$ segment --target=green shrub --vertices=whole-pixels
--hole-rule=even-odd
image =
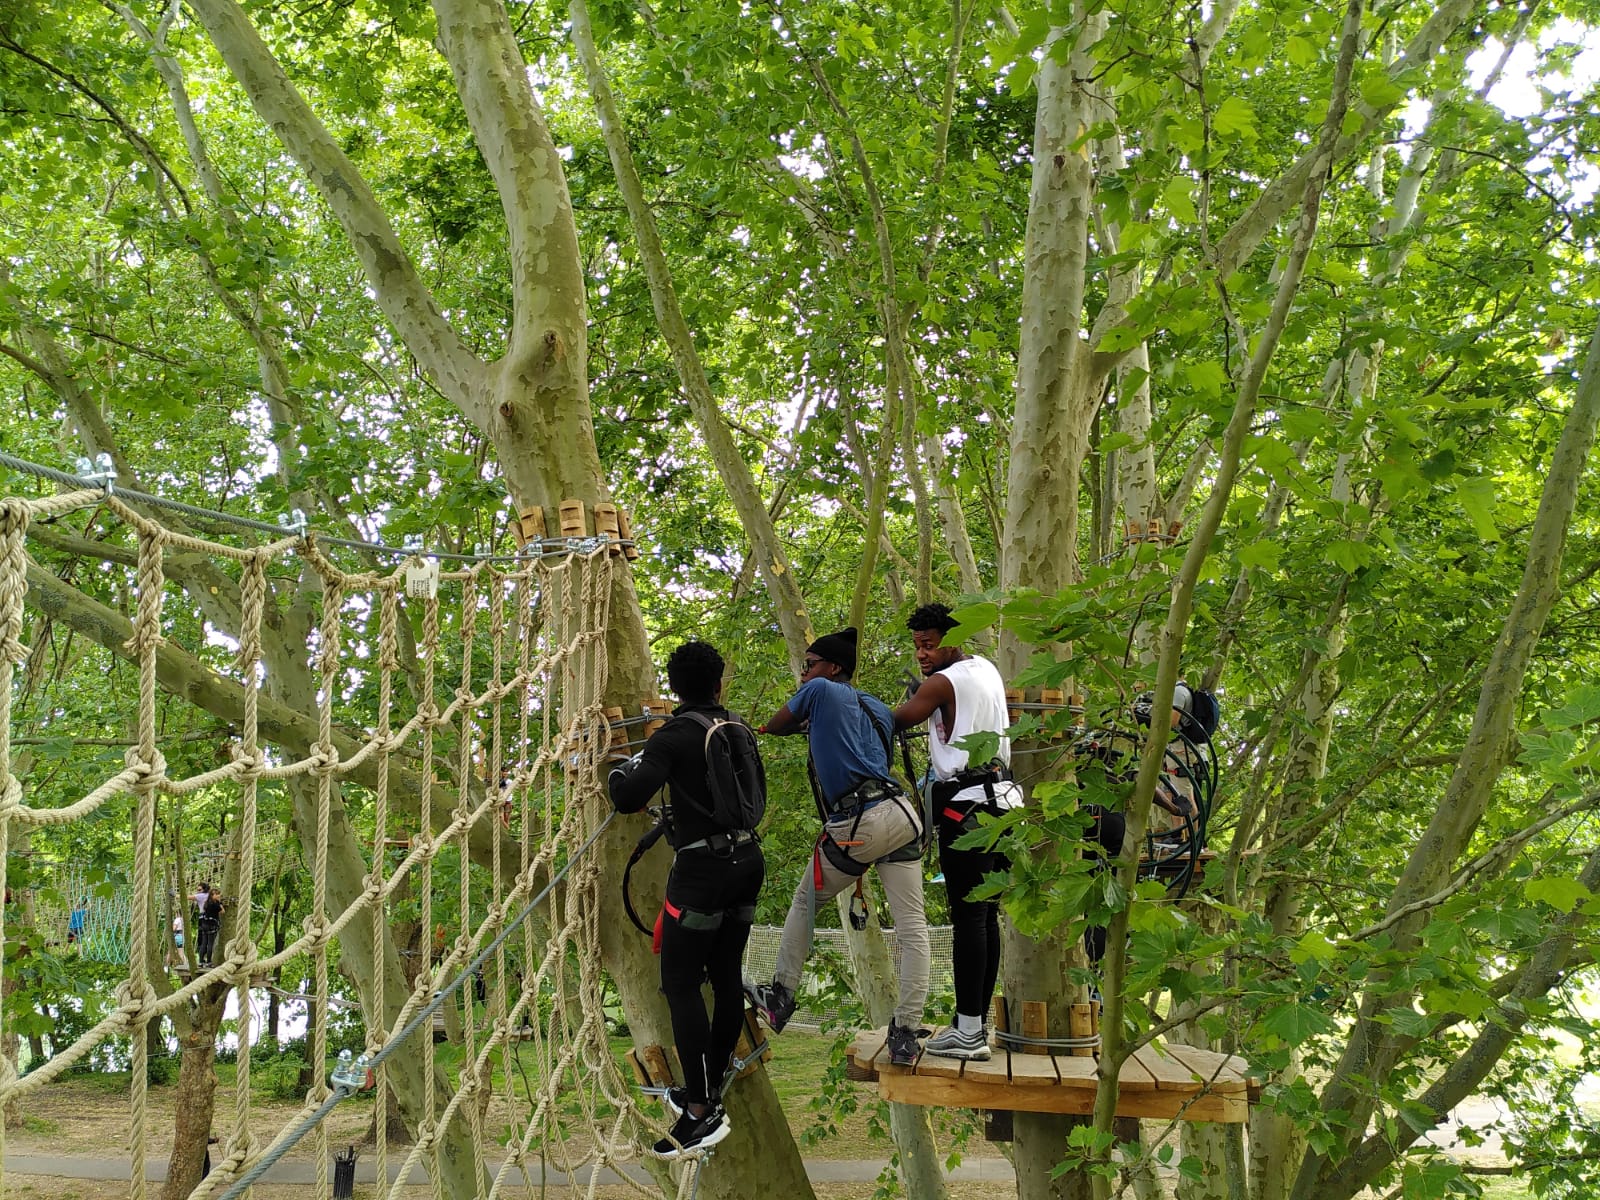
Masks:
[[[284,1100],[302,1099],[305,1089],[301,1082],[301,1074],[307,1067],[305,1060],[297,1054],[285,1053],[273,1058],[252,1069],[251,1076],[254,1089],[270,1098]]]

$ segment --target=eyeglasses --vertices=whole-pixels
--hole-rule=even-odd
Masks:
[[[808,657],[804,659],[803,667],[805,672],[809,672],[815,669],[825,661],[819,658],[813,657]]]

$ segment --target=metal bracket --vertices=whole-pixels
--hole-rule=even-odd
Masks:
[[[279,516],[279,526],[287,533],[292,533],[303,539],[306,537],[308,528],[306,515],[302,509],[294,508],[288,514]]]
[[[96,455],[93,461],[85,457],[77,457],[75,465],[76,474],[86,485],[102,487],[106,496],[111,496],[114,492],[116,473],[111,457],[108,453],[103,452]]]

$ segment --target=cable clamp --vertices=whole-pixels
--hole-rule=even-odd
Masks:
[[[77,457],[75,465],[76,474],[85,484],[101,487],[107,497],[114,494],[116,473],[110,454],[103,452],[96,455],[93,461],[86,457]]]
[[[287,533],[291,533],[302,539],[306,537],[308,529],[306,516],[303,510],[295,508],[286,515],[280,515],[278,525]]]
[[[375,1086],[374,1070],[369,1066],[369,1056],[364,1053],[353,1060],[350,1049],[340,1051],[338,1065],[330,1076],[330,1082],[336,1087],[342,1087],[361,1092]]]

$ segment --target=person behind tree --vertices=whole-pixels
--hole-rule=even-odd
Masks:
[[[721,1142],[731,1130],[720,1096],[743,1022],[741,964],[766,866],[755,831],[718,824],[707,776],[707,743],[712,734],[702,720],[739,722],[754,756],[754,739],[746,726],[721,705],[724,662],[715,647],[693,640],[678,647],[667,661],[668,684],[681,702],[673,717],[648,739],[642,751],[610,772],[609,793],[615,809],[626,814],[640,811],[667,784],[671,803],[666,836],[675,853],[658,926],[662,989],[670,1009],[673,1031],[684,1074],[683,1087],[670,1089],[664,1102],[675,1118],[670,1138],[655,1142],[655,1153],[667,1159]],[[714,1009],[708,1018],[700,987],[709,979]]]
[[[213,965],[217,938],[219,933],[224,904],[219,892],[207,889],[198,921],[198,956],[201,964],[207,966]]]
[[[927,1053],[971,1060],[987,1060],[990,1055],[986,1018],[999,974],[1000,942],[997,901],[970,899],[970,893],[989,873],[1009,871],[1009,861],[1002,849],[957,849],[952,843],[977,826],[979,813],[997,815],[1022,803],[1022,790],[1010,780],[1010,744],[1005,732],[1009,724],[1004,683],[997,669],[986,659],[942,644],[944,635],[957,625],[947,606],[935,603],[917,608],[907,621],[923,682],[893,714],[897,729],[930,721],[931,798],[952,922],[952,954],[956,1007],[951,1026],[927,1040]],[[998,737],[993,758],[973,764],[962,740],[976,733]]]
[[[1174,854],[1196,837],[1196,783],[1203,768],[1192,737],[1205,736],[1192,714],[1194,693],[1181,681],[1174,688],[1168,746],[1153,800],[1148,829],[1156,854]],[[1137,773],[1142,739],[1124,731],[1111,730],[1089,735],[1078,747],[1079,752],[1100,759],[1110,781],[1131,785]],[[1102,871],[1120,854],[1126,830],[1125,813],[1098,805],[1085,806],[1095,823],[1089,838],[1098,845],[1097,855]],[[1091,924],[1085,931],[1085,949],[1091,964],[1098,964],[1105,954],[1106,927]],[[1138,725],[1149,727],[1154,693],[1144,692],[1133,703],[1133,713]]]
[[[800,689],[761,729],[768,734],[806,733],[825,824],[795,890],[783,931],[773,981],[748,985],[751,999],[774,1033],[781,1031],[795,1010],[796,995],[813,942],[817,907],[854,884],[869,868],[876,867],[893,917],[899,966],[897,1003],[886,1040],[891,1061],[904,1066],[917,1061],[917,1038],[929,982],[929,942],[924,907],[921,856],[922,827],[918,807],[891,777],[889,749],[893,718],[886,704],[850,685],[857,659],[857,630],[850,628],[817,639],[807,649]]]

